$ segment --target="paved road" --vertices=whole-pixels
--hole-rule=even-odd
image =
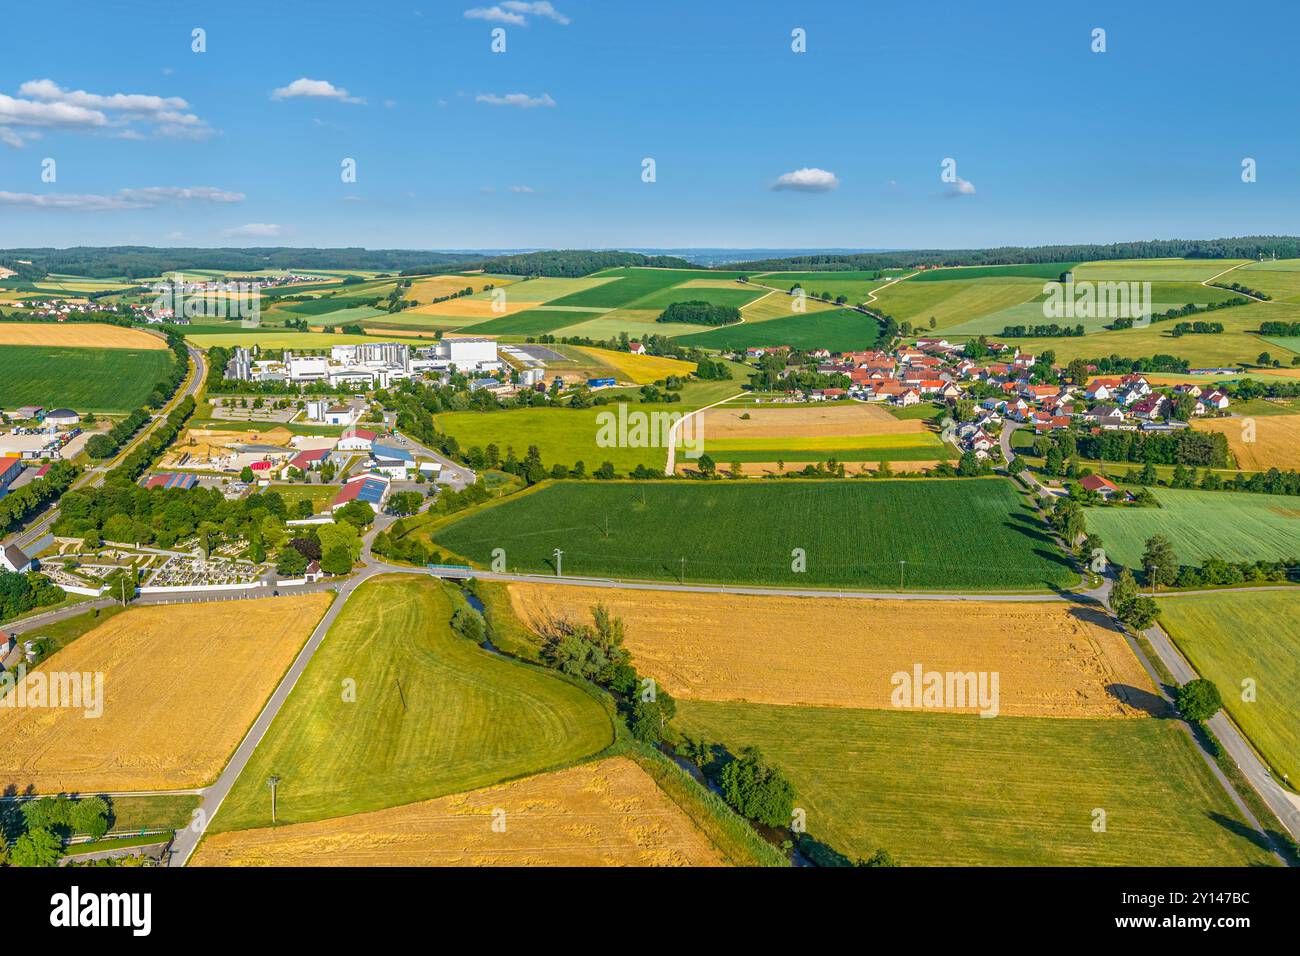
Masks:
[[[406,439],[408,447],[417,454],[429,457],[443,466],[438,479],[438,484],[459,491],[470,485],[474,484],[476,480],[476,474],[468,467],[455,462],[438,452],[416,441],[404,433],[399,433]]]

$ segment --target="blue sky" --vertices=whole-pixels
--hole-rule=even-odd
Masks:
[[[925,3],[552,0],[552,4],[467,2],[155,3],[7,3],[0,69],[0,246],[105,244],[353,246],[419,248],[628,247],[947,247],[1297,232],[1300,210],[1300,132],[1288,103],[1294,91],[1296,4],[1254,2],[1237,14],[1205,3]],[[954,158],[962,188],[939,179],[944,158]],[[1257,182],[1240,181],[1244,157],[1257,160]],[[343,159],[356,159],[357,182],[340,182]],[[1089,50],[1095,27],[1106,29],[1106,53]],[[195,27],[206,30],[207,52],[190,51]],[[506,30],[506,53],[493,54],[490,33]],[[806,53],[791,52],[794,28],[806,30]],[[645,157],[656,160],[656,183],[641,182]],[[799,170],[796,183],[835,188],[773,189]],[[56,182],[41,181],[46,158],[56,161]]]

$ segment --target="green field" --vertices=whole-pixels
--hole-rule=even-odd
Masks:
[[[715,305],[741,308],[766,293],[766,289],[738,286],[734,288],[686,287],[674,287],[656,292],[638,300],[635,307],[639,309],[663,310],[673,303],[689,301],[700,301]]]
[[[840,271],[836,272],[780,272],[755,274],[750,277],[750,283],[789,291],[792,286],[800,286],[809,294],[828,294],[832,299],[843,294],[853,303],[862,303],[871,291],[878,288],[891,277],[892,273],[883,273],[884,278],[874,279],[874,271]]]
[[[560,766],[597,752],[612,742],[614,730],[604,706],[586,691],[540,669],[490,653],[454,634],[447,625],[454,607],[444,584],[426,577],[386,576],[363,584],[349,600],[213,822],[217,831],[270,825],[268,776],[279,775],[277,821],[284,825],[409,803],[475,788]],[[355,701],[344,700],[347,680],[355,681]]]
[[[1087,528],[1100,535],[1110,561],[1137,569],[1147,539],[1158,533],[1168,537],[1181,564],[1198,564],[1211,556],[1231,561],[1288,560],[1300,556],[1300,497],[1155,488],[1151,490],[1162,506],[1158,508],[1104,507],[1086,509]]]
[[[600,316],[599,312],[536,308],[514,314],[491,319],[474,325],[473,330],[475,334],[496,335],[511,335],[534,336],[558,332],[568,327],[589,321]]]
[[[1206,866],[1267,865],[1273,858],[1249,837],[1246,826],[1178,723],[1157,718],[1099,719],[1000,717],[700,702],[680,700],[678,722],[687,734],[725,743],[733,752],[752,744],[788,775],[796,790],[796,805],[806,809],[808,833],[850,857],[866,857],[883,846],[907,865],[1089,865]],[[1093,832],[1093,811],[1105,810],[1106,832]]]
[[[880,325],[873,317],[850,309],[832,309],[755,322],[746,322],[686,336],[674,336],[691,347],[724,350],[734,350],[757,346],[786,345],[798,349],[823,347],[833,351],[865,350],[874,346],[880,337]]]
[[[1256,591],[1240,589],[1219,594],[1182,596],[1159,600],[1162,623],[1200,675],[1216,682],[1229,712],[1280,776],[1285,775],[1300,784],[1300,724],[1295,711],[1300,695],[1300,591]],[[1253,679],[1257,698],[1252,703],[1242,700],[1243,680]]]
[[[452,412],[435,415],[435,423],[439,430],[456,437],[462,449],[496,443],[504,459],[508,448],[513,448],[517,458],[522,459],[530,446],[537,445],[547,468],[557,463],[572,467],[579,461],[583,461],[588,475],[606,461],[612,462],[619,473],[625,473],[639,465],[661,469],[666,465],[667,447],[599,447],[596,442],[599,429],[598,415],[616,409],[615,405],[603,408],[571,409],[561,407],[516,409],[499,412]],[[638,411],[682,412],[682,406],[632,405]]]
[[[0,406],[8,409],[27,404],[41,405],[47,408],[69,407],[79,412],[126,412],[142,406],[156,385],[170,370],[174,355],[168,350],[139,350],[0,345]]]
[[[922,271],[907,281],[924,282],[959,280],[967,281],[976,279],[999,278],[1011,277],[1056,280],[1063,273],[1073,270],[1078,263],[1070,262],[1058,262],[942,268]]]
[[[907,589],[1027,590],[1075,584],[1079,578],[1059,554],[1010,482],[1001,478],[956,480],[726,481],[711,482],[561,482],[489,507],[438,530],[433,543],[486,565],[494,548],[504,548],[509,568],[552,574],[554,548],[562,548],[565,574],[667,580],[684,574],[686,580],[816,587],[898,588],[901,560]],[[794,548],[806,551],[807,571],[791,571]]]
[[[1042,296],[1043,280],[1023,277],[955,279],[950,281],[916,282],[919,276],[889,285],[871,306],[893,316],[899,322],[910,321],[922,336],[930,330],[930,318],[935,320],[934,330],[946,332],[973,321],[1029,303],[1034,303]]]
[[[639,300],[668,288],[693,279],[715,279],[724,280],[736,277],[738,273],[713,272],[706,270],[674,270],[628,267],[607,270],[596,274],[590,278],[612,280],[598,286],[551,300],[549,304],[559,307],[593,307],[616,308],[635,305],[640,308]],[[532,301],[517,290],[514,297],[523,301]]]

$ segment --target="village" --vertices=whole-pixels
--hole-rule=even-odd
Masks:
[[[986,344],[995,361],[984,365],[969,357],[967,344],[925,337],[893,350],[833,353],[823,348],[801,353],[787,346],[751,347],[735,357],[752,364],[771,354],[786,356],[787,367],[779,376],[786,379],[808,364],[820,376],[847,378],[846,385],[792,390],[784,400],[806,402],[854,400],[907,408],[926,402],[945,403],[956,412],[964,400],[972,403],[965,414],[959,414],[954,436],[958,447],[983,460],[994,456],[998,441],[996,435],[1005,419],[1032,428],[1036,435],[1073,428],[1169,433],[1190,427],[1189,418],[1225,414],[1231,403],[1225,392],[1189,382],[1158,389],[1144,374],[1098,375],[1096,366],[1088,366],[1086,381],[1074,382],[1064,370],[1014,346]]]

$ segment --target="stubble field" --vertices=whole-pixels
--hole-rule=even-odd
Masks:
[[[1098,611],[1061,602],[1035,603],[865,600],[687,593],[512,583],[508,588],[518,617],[534,624],[557,618],[587,622],[592,607],[601,603],[626,623],[626,643],[640,672],[656,678],[672,695],[692,699],[790,705],[893,709],[891,676],[921,664],[925,671],[999,673],[1001,714],[1056,717],[1137,717],[1165,711],[1150,680],[1121,636]],[[974,712],[979,708],[972,706],[948,708],[949,712]]]
[[[116,616],[51,656],[39,671],[103,673],[103,714],[97,718],[85,718],[81,709],[16,708],[5,716],[5,733],[0,736],[0,785],[44,793],[185,789],[205,785],[215,778],[331,601],[331,594],[318,594],[203,604],[135,608]]]
[[[205,839],[194,860],[196,866],[714,866],[724,863],[716,848],[638,765],[627,758],[614,757],[501,785],[384,810],[288,826],[215,834]]]

